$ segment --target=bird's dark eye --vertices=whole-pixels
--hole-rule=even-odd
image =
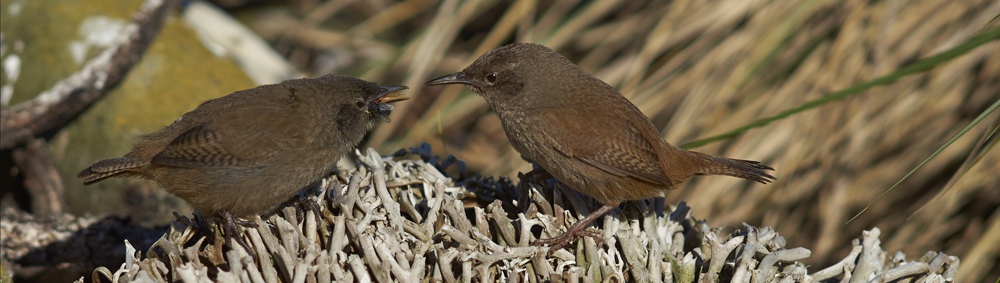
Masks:
[[[359,101],[355,101],[357,102],[355,103],[358,108],[364,108],[365,106],[365,102],[360,100],[357,100]]]
[[[491,73],[486,76],[486,80],[490,83],[494,83],[497,79],[497,73]]]

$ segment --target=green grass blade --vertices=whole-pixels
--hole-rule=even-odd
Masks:
[[[845,225],[849,223],[855,219],[868,209],[872,205],[883,197],[916,171],[946,148],[956,140],[998,108],[1000,105],[1000,100],[997,101],[970,123],[950,139],[943,145],[908,173],[905,176],[884,192],[861,211],[845,223]]]
[[[969,171],[979,163],[989,152],[993,150],[1000,141],[1000,139],[994,139],[992,143],[991,143],[984,149],[980,146],[973,148],[973,152],[969,154],[976,154],[975,159],[968,164],[964,164],[958,169],[962,171],[957,174],[945,186],[936,196],[912,213],[907,219],[908,220],[912,218],[925,208],[938,199],[946,195],[949,190],[961,181]],[[997,125],[989,134],[983,137],[982,141],[989,141],[1000,129],[1000,125]]]
[[[959,56],[963,55],[969,51],[986,43],[1000,38],[1000,27],[996,27],[978,35],[970,38],[961,44],[951,49],[909,65],[887,75],[832,93],[790,109],[785,110],[772,116],[760,119],[728,132],[715,136],[694,141],[680,146],[686,149],[698,147],[706,144],[736,136],[751,129],[764,126],[770,123],[787,117],[834,101],[840,100],[877,86],[891,83],[902,77],[926,71]]]

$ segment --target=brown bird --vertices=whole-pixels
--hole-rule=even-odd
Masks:
[[[87,185],[112,177],[138,177],[152,180],[161,185],[166,191],[183,199],[207,216],[220,216],[232,226],[232,217],[250,217],[273,211],[300,191],[332,170],[339,158],[354,148],[379,120],[388,121],[388,116],[394,108],[390,103],[408,99],[394,92],[408,88],[404,86],[380,86],[374,83],[343,75],[329,75],[321,77],[291,80],[240,91],[205,102],[161,130],[144,136],[122,157],[98,161],[77,175]]]
[[[600,242],[598,234],[584,230],[589,223],[617,207],[621,202],[661,196],[664,190],[674,189],[694,175],[727,175],[751,180],[766,184],[775,179],[764,171],[774,169],[752,161],[730,159],[684,150],[665,142],[647,117],[634,105],[611,86],[589,74],[558,53],[542,45],[521,43],[503,46],[485,53],[463,71],[431,80],[426,85],[464,84],[487,101],[501,121],[504,130],[514,149],[539,165],[555,178],[577,191],[590,196],[605,205],[573,225],[560,237],[536,241],[534,245],[551,244],[550,253],[565,245],[577,235],[591,236]]]

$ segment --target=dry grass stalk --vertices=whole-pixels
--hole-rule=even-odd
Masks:
[[[485,1],[466,4],[410,0],[395,5],[427,4],[422,12],[403,14],[371,34],[353,34],[327,28],[345,35],[364,63],[343,69],[371,80],[398,79],[417,86],[435,75],[458,71],[484,51],[513,40],[547,44],[623,92],[660,127],[666,141],[677,144],[721,133],[812,99],[882,75],[952,47],[976,33],[1000,11],[1000,2],[979,0],[865,1],[582,1]],[[744,222],[769,226],[786,235],[796,233],[792,245],[810,247],[814,254],[808,264],[831,264],[850,251],[841,245],[868,227],[882,227],[887,248],[911,253],[942,249],[969,259],[961,275],[966,282],[999,276],[1000,257],[979,251],[1000,249],[1000,237],[990,232],[1000,227],[999,209],[1000,155],[991,152],[959,180],[954,171],[988,141],[982,138],[998,125],[998,113],[957,142],[849,226],[843,223],[906,173],[995,100],[1000,99],[1000,42],[992,42],[934,69],[752,131],[735,138],[696,149],[711,154],[762,161],[778,169],[779,182],[771,186],[749,185],[739,180],[701,178],[666,196],[671,202],[686,201],[716,227]],[[416,91],[419,99],[397,113],[394,122],[377,130],[369,144],[386,150],[427,141],[441,154],[453,154],[467,161],[471,171],[497,176],[512,176],[531,169],[507,143],[499,123],[482,100],[456,86]],[[950,182],[955,187],[912,219],[910,215]],[[322,45],[321,41],[296,41],[305,48]],[[385,34],[396,29],[408,31],[407,36],[395,37]],[[369,57],[374,48],[392,56]],[[500,14],[491,18],[488,11],[499,10]],[[477,5],[463,11],[460,5]],[[466,29],[458,38],[455,30]]]

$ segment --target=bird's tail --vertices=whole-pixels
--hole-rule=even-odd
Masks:
[[[709,166],[702,166],[696,174],[701,175],[723,175],[736,177],[755,181],[763,184],[767,184],[777,179],[764,171],[767,170],[775,170],[771,167],[763,165],[756,161],[733,159],[713,156],[695,152],[691,152],[706,162]]]
[[[138,158],[132,157],[120,157],[109,159],[101,160],[94,163],[89,167],[81,171],[77,176],[77,177],[82,180],[86,186],[108,178],[125,173],[125,171],[139,167],[143,164]]]

